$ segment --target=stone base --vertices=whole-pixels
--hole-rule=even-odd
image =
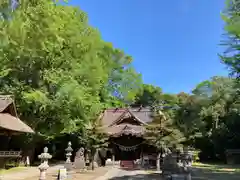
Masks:
[[[98,166],[97,162],[94,162],[94,168],[98,168]]]
[[[63,166],[68,170],[66,171],[72,171],[73,169],[73,164],[71,163],[67,163]]]

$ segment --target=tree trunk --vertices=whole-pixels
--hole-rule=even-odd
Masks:
[[[94,170],[94,156],[95,155],[91,154],[91,162],[92,170]]]

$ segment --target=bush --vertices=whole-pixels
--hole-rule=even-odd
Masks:
[[[198,162],[200,160],[199,155],[200,151],[198,150],[194,150],[193,152],[193,156],[192,159],[193,157],[193,162]]]

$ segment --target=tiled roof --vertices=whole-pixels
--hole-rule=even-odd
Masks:
[[[145,127],[143,125],[148,123],[152,121],[152,112],[150,109],[146,108],[117,108],[113,109],[109,109],[105,110],[101,116],[101,118],[102,124],[106,132],[111,136],[127,135],[132,134],[132,135],[141,136],[144,132]],[[134,125],[130,123],[117,123],[118,121],[122,119],[129,118],[129,116],[133,116],[135,120],[140,122],[140,125]]]
[[[140,120],[145,123],[148,123],[152,121],[152,111],[150,109],[146,108],[116,108],[112,109],[108,109],[104,111],[101,119],[102,121],[103,126],[108,126],[112,124],[115,121],[124,113],[127,111],[130,111],[134,116]]]

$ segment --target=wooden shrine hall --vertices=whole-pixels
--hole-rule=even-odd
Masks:
[[[156,164],[156,155],[157,157],[156,149],[145,142],[144,137],[145,126],[153,120],[152,112],[150,108],[145,108],[139,107],[141,108],[124,108],[108,109],[104,111],[101,115],[100,120],[101,118],[102,125],[105,131],[109,136],[109,147],[112,157],[112,161],[131,162],[140,161],[144,161],[146,158],[154,167]]]

